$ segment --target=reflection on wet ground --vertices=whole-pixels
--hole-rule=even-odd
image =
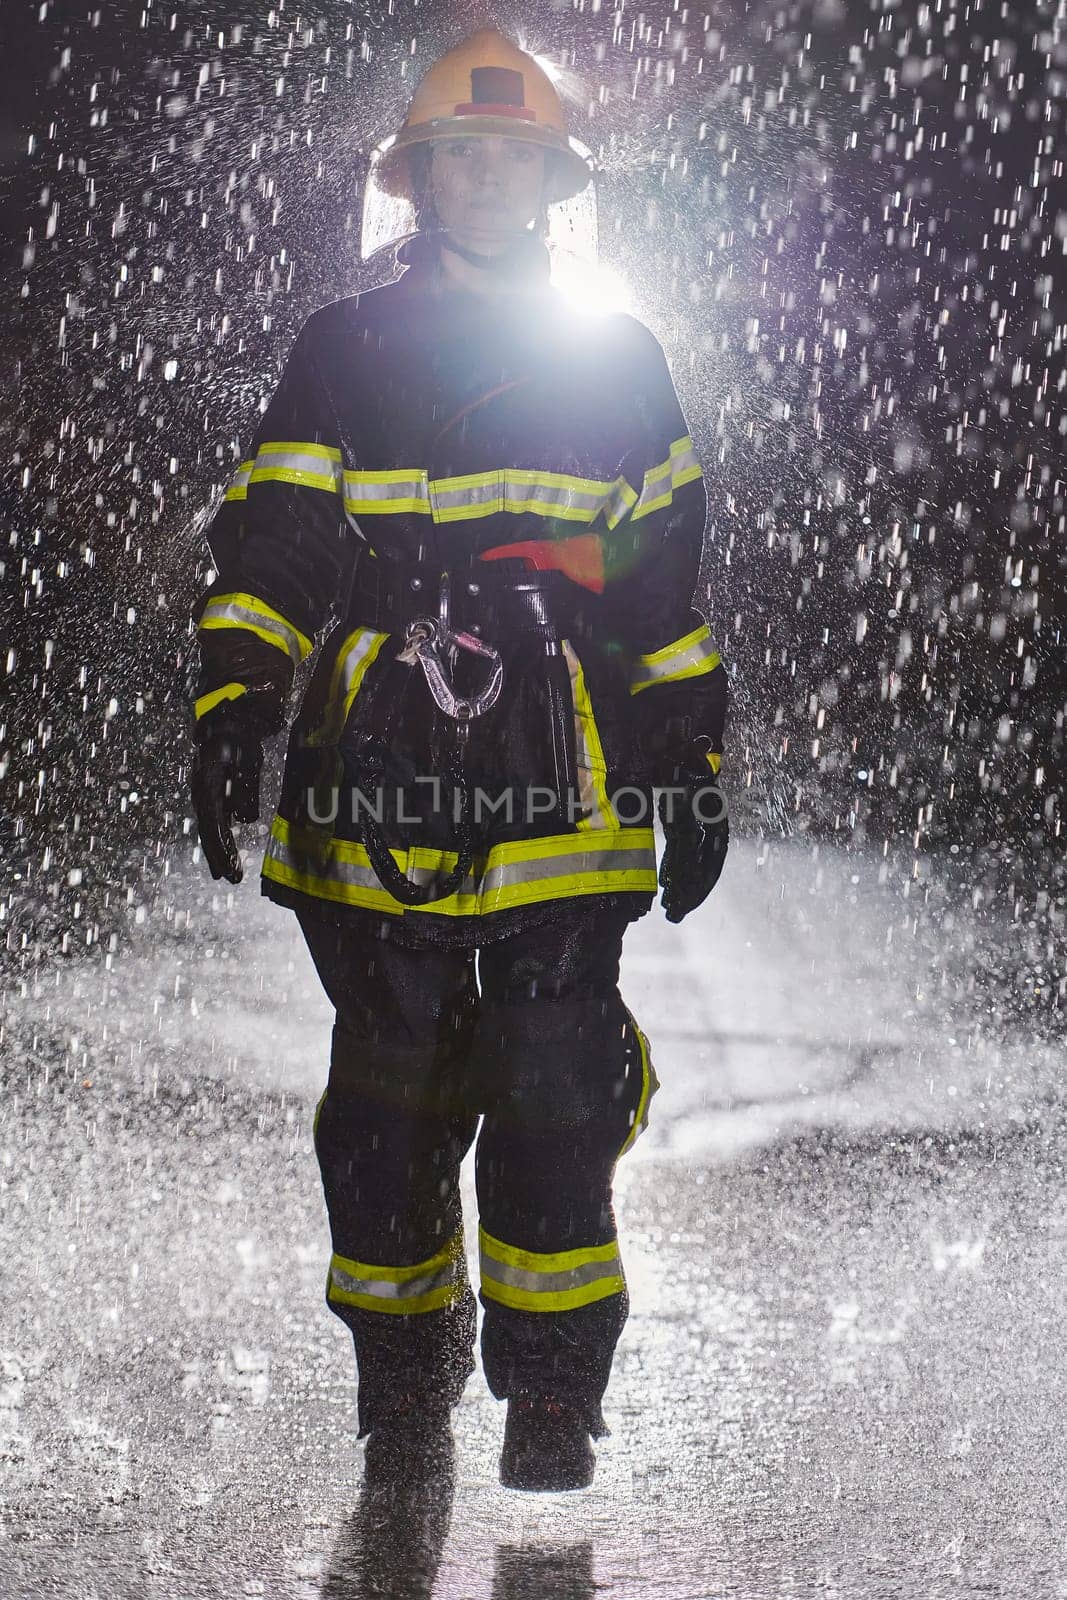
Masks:
[[[664,1083],[653,1126],[618,1171],[617,1202],[633,1311],[618,1352],[593,1488],[577,1496],[509,1494],[495,1479],[504,1414],[475,1375],[456,1414],[456,1483],[394,1499],[363,1489],[349,1338],[322,1305],[327,1235],[309,1130],[329,1029],[287,921],[261,906],[249,949],[230,948],[263,1012],[225,1021],[226,980],[213,989],[200,946],[195,981],[175,984],[173,947],[114,965],[108,1003],[99,1002],[100,972],[66,970],[7,1008],[0,1122],[0,1230],[4,1269],[0,1335],[0,1596],[138,1600],[395,1596],[452,1600],[618,1595],[626,1600],[772,1599],[785,1594],[1063,1596],[1066,1376],[1062,1353],[1067,1215],[1062,1065],[1047,1045],[984,1033],[959,1009],[938,1025],[935,1008],[907,1011],[922,971],[899,968],[888,995],[855,977],[847,937],[791,941],[757,901],[729,905],[743,934],[718,960],[685,923],[681,942],[639,927],[623,985],[652,1037]],[[816,943],[825,969],[822,1010],[801,981]]]

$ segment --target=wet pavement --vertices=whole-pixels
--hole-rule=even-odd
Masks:
[[[203,867],[176,876],[122,956],[50,966],[5,999],[0,1148],[0,1596],[187,1597],[439,1596],[467,1600],[825,1596],[1067,1596],[1067,1365],[1063,1357],[1067,1231],[1064,1047],[991,1022],[976,971],[1014,931],[933,879],[907,893],[879,857],[740,841],[713,900],[677,929],[655,912],[627,935],[622,992],[649,1035],[661,1082],[648,1131],[620,1164],[615,1193],[633,1309],[617,1355],[594,1486],[581,1495],[507,1493],[495,1480],[503,1413],[476,1373],[458,1410],[455,1489],[391,1504],[362,1494],[350,1341],[322,1301],[329,1240],[309,1131],[328,1053],[330,1013],[291,915],[260,900],[253,870],[238,889],[212,884]],[[477,1235],[470,1172],[465,1175],[469,1249]]]

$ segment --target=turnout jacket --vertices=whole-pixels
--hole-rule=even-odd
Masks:
[[[705,617],[694,606],[707,508],[702,475],[661,347],[641,322],[622,314],[590,316],[571,308],[542,274],[493,299],[438,287],[430,263],[418,259],[392,284],[327,305],[304,324],[244,460],[207,531],[216,577],[194,606],[200,650],[195,716],[240,715],[240,699],[253,684],[276,683],[279,727],[296,668],[320,646],[289,736],[281,793],[262,864],[261,893],[295,909],[314,907],[337,918],[384,916],[408,942],[472,946],[549,918],[560,900],[626,907],[634,918],[649,910],[657,890],[652,784],[669,782],[672,764],[694,750],[712,782],[719,768],[727,695],[725,671]],[[379,624],[373,596],[424,584],[426,613],[437,615],[437,572],[449,572],[456,628],[475,626],[503,659],[503,684],[495,705],[469,723],[468,796],[474,796],[476,848],[468,875],[447,898],[409,907],[379,883],[363,841],[368,805],[402,874],[421,885],[439,883],[456,863],[456,799],[444,773],[450,720],[434,703],[420,665],[400,658],[404,633]],[[545,643],[476,608],[503,575],[551,570],[561,603],[557,658],[576,794],[557,793]],[[359,731],[375,730],[388,752],[387,781],[369,794],[353,755]],[[453,666],[464,693],[485,677],[486,661],[461,652]]]

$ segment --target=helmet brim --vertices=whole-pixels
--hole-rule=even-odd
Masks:
[[[463,115],[437,118],[405,128],[380,143],[371,154],[378,184],[389,193],[406,193],[410,184],[407,156],[412,147],[446,139],[496,136],[530,144],[543,149],[552,158],[545,198],[549,205],[573,198],[588,185],[594,176],[595,166],[591,152],[574,138],[552,129],[504,116]]]

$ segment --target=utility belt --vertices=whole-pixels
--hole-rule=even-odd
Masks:
[[[370,819],[364,825],[366,849],[383,887],[405,904],[423,904],[452,894],[470,870],[474,841],[469,823],[464,762],[471,721],[495,705],[504,682],[504,661],[497,644],[522,636],[541,645],[541,674],[546,687],[558,795],[570,794],[577,787],[573,718],[568,665],[561,651],[561,640],[588,639],[596,622],[596,598],[557,571],[531,571],[524,561],[505,558],[449,570],[439,563],[398,563],[381,556],[358,565],[352,596],[353,614],[364,624],[404,640],[396,659],[421,668],[431,695],[454,729],[446,760],[447,773],[463,796],[456,867],[435,890],[422,890],[403,876]],[[472,692],[460,694],[453,679],[460,650],[481,659],[485,669],[482,683]],[[370,739],[363,755],[370,774],[383,754]]]
[[[359,620],[384,632],[404,633],[411,622],[428,615],[442,619],[455,631],[471,633],[491,645],[523,633],[549,640],[588,638],[596,624],[598,598],[557,571],[532,571],[523,559],[501,558],[447,569],[441,562],[399,562],[380,556],[359,562],[353,594]]]

